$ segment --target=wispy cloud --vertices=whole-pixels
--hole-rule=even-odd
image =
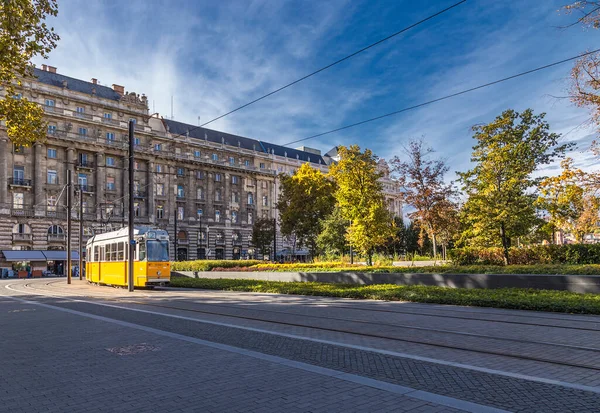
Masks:
[[[199,115],[203,123],[450,4],[442,0],[425,5],[410,1],[375,2],[342,0],[322,2],[273,1],[269,0],[202,2],[180,0],[175,2],[134,0],[126,2],[60,0],[60,13],[55,25],[61,37],[58,49],[52,52],[50,62],[66,75],[86,79],[95,77],[105,84],[116,83],[149,96],[150,108],[168,117],[173,95],[175,119],[196,125]],[[600,33],[556,30],[565,17],[557,16],[560,0],[548,0],[543,7],[537,2],[496,2],[473,0],[455,11],[304,82],[208,126],[281,144],[408,106],[579,53],[598,41]],[[591,131],[575,128],[587,118],[587,113],[551,96],[565,94],[569,64],[535,75],[373,123],[305,142],[326,151],[333,145],[356,143],[373,149],[385,159],[401,153],[401,144],[411,138],[423,136],[451,163],[453,170],[469,167],[472,124],[488,122],[505,109],[545,111],[554,130],[577,142],[589,142]],[[589,168],[590,159],[583,154],[576,159]]]

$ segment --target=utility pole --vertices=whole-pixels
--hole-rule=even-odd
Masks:
[[[134,126],[135,124],[133,120],[129,120],[129,188],[129,215],[128,219],[129,241],[128,266],[128,292],[134,292],[134,259],[135,249],[134,226]]]
[[[78,247],[79,253],[79,280],[83,280],[83,247],[82,249],[83,243],[83,188],[80,183],[79,190],[79,249]]]
[[[274,229],[273,234],[273,251],[274,249],[273,257],[273,261],[275,262],[277,261],[276,252],[276,247],[277,229],[277,225],[276,218],[273,218]]]
[[[67,171],[67,264],[66,268],[67,272],[67,283],[71,285],[71,238],[72,224],[71,220],[72,202],[72,172],[69,168]]]
[[[349,243],[350,249],[350,264],[353,264],[353,251],[352,244],[351,242]],[[350,219],[350,226],[352,225],[352,221]]]
[[[177,235],[178,227],[177,229],[178,218],[177,213],[178,215],[178,208],[176,199],[175,198],[174,209],[174,260],[178,262],[178,253],[177,255],[178,243]]]

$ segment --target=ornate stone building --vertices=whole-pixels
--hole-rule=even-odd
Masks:
[[[115,84],[108,88],[93,79],[89,82],[57,74],[55,67],[45,66],[35,70],[36,79],[25,79],[19,94],[43,106],[49,126],[46,140],[28,148],[13,146],[7,137],[4,125],[0,127],[0,250],[64,250],[66,245],[66,177],[69,169],[73,178],[73,249],[77,251],[79,213],[83,219],[85,231],[83,242],[94,232],[116,229],[128,222],[128,152],[128,121],[135,120],[135,164],[134,199],[136,224],[157,226],[168,230],[172,239],[171,258],[187,259],[206,258],[242,258],[252,253],[250,242],[252,225],[257,218],[276,218],[277,174],[281,168],[308,162],[318,166],[325,163],[320,156],[267,143],[149,115],[147,98]]]

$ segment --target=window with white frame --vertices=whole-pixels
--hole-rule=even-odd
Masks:
[[[221,189],[216,189],[215,192],[215,201],[222,201],[222,194]]]
[[[231,165],[235,165],[235,158],[233,157],[229,157],[229,164]]]
[[[48,125],[47,129],[47,133],[50,135],[54,135],[55,134],[57,129],[56,125]]]
[[[236,211],[232,211],[231,215],[231,219],[232,223],[237,223],[238,219],[238,215]]]
[[[268,205],[268,196],[263,196],[262,199],[262,205],[263,207],[267,207]]]
[[[253,205],[254,203],[253,193],[249,192],[247,196],[247,201],[248,205]]]
[[[232,184],[238,184],[239,180],[239,177],[235,175],[232,175],[231,180]]]
[[[13,209],[23,209],[24,205],[24,194],[22,193],[13,193]]]
[[[160,196],[164,196],[164,184],[162,183],[157,183],[156,186],[156,195]]]
[[[58,184],[58,178],[57,171],[53,170],[47,170],[47,183],[50,184],[54,185]]]
[[[199,179],[204,179],[204,171],[198,170],[196,172],[196,178]]]
[[[220,222],[220,218],[221,214],[220,215],[220,210],[215,210],[215,222]]]
[[[197,200],[204,200],[204,189],[200,187],[201,188],[197,188]]]
[[[213,153],[212,156],[212,160],[214,161],[218,161],[218,155],[215,153]]]
[[[156,208],[156,218],[159,219],[163,219],[164,217],[164,206],[160,205],[159,204]]]
[[[115,141],[115,137],[114,133],[110,132],[107,132],[106,135],[106,140],[109,142],[113,142]]]
[[[215,173],[215,180],[216,182],[220,182],[221,180],[221,174],[219,173]]]
[[[56,211],[57,207],[57,196],[53,195],[48,195],[47,198],[47,211]]]
[[[106,166],[114,167],[115,165],[115,158],[109,156],[109,157],[106,158]]]
[[[253,216],[252,212],[248,212],[248,218],[247,216],[248,224],[251,225],[253,224]]]
[[[57,150],[54,148],[48,148],[47,151],[47,157],[51,159],[56,159],[57,157]]]
[[[177,211],[177,216],[178,220],[183,220],[184,218],[184,207],[182,206],[178,206]]]

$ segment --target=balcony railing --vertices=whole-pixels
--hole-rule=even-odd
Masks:
[[[94,162],[89,160],[78,160],[76,163],[76,168],[85,169],[93,169],[94,167]]]
[[[63,234],[53,234],[49,233],[48,236],[48,242],[64,242],[66,238],[66,234],[62,233]]]
[[[178,245],[188,245],[189,243],[189,239],[187,238],[177,238],[177,241]]]
[[[103,123],[112,124],[110,125],[115,125],[119,126],[121,121],[110,118],[103,117],[102,120]]]
[[[79,184],[75,185],[75,191],[80,191],[80,190],[85,193],[93,193],[95,192],[95,188],[93,185],[83,184]]]
[[[13,233],[12,236],[13,241],[24,241],[28,242],[32,241],[32,234],[30,233]]]
[[[11,210],[11,215],[13,216],[28,217],[32,217],[36,214],[35,213],[34,209],[30,208],[22,208],[13,206]]]
[[[134,198],[146,198],[147,195],[146,191],[140,191],[142,190],[135,191],[134,189]]]
[[[30,179],[16,178],[9,178],[9,185],[12,186],[24,187],[31,188],[32,186],[32,180]]]
[[[59,207],[55,207],[55,209],[47,209],[45,214],[47,218],[48,217],[55,218],[65,220],[67,219],[67,215],[66,211],[62,210],[58,210]]]
[[[89,114],[82,112],[73,112],[73,115],[76,117],[83,119],[92,120],[93,118],[94,117],[90,114]]]

